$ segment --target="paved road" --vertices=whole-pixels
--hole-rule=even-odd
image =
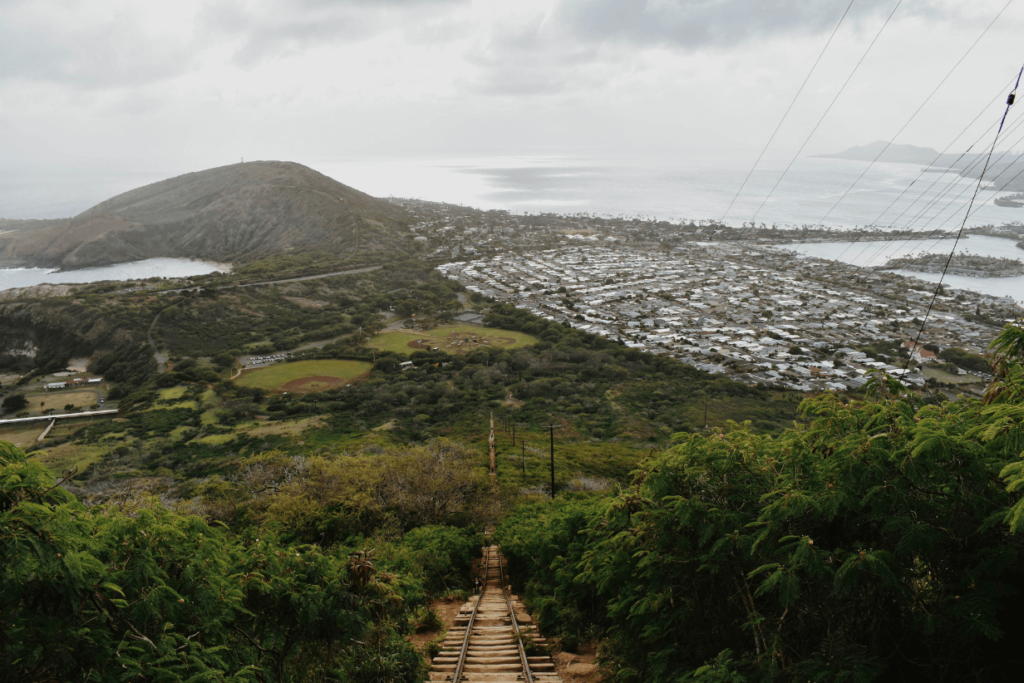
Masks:
[[[88,411],[84,412],[55,415],[19,418],[0,420],[0,425],[12,424],[61,419],[66,418],[76,418],[116,414],[118,409],[106,409],[104,410]]]
[[[223,290],[238,287],[252,287],[312,280],[332,277],[371,272],[382,268],[382,265],[368,267],[308,276],[243,284],[219,286],[217,289]],[[197,287],[166,290],[158,292],[158,294],[176,293],[186,291],[198,291],[203,288],[198,286]]]
[[[247,287],[267,285],[284,283],[313,280],[331,277],[370,272],[383,268],[379,265],[377,266],[367,267],[363,268],[309,276],[262,282],[234,285],[227,285],[218,288],[221,289],[226,289],[234,287]]]

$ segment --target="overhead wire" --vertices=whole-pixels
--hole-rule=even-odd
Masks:
[[[853,5],[856,0],[851,0],[846,8],[804,80],[800,86],[779,122],[731,201],[719,221],[722,224],[738,198],[745,188],[753,173],[769,148],[814,72]]]
[[[968,131],[996,100],[998,100],[1013,81],[1012,77],[1006,84],[1001,86],[997,93],[946,147],[936,155],[928,165],[923,168],[915,179],[872,221],[866,226],[877,226],[883,216],[899,202],[922,177],[933,167],[964,134]],[[894,219],[890,223],[890,227],[897,223],[908,210],[922,197],[926,195],[941,180],[941,173],[935,180]],[[954,167],[987,133],[997,124],[993,123],[951,164],[950,168]],[[840,259],[854,244],[858,243],[863,235],[859,234],[834,260]]]
[[[922,231],[952,206],[960,204],[961,197],[970,189],[971,185],[967,184],[958,192],[956,196],[934,214],[922,227]],[[937,227],[924,237],[917,240],[915,245],[919,246],[935,237],[955,217],[956,209],[942,220]],[[1016,156],[992,179],[993,183],[1011,170],[1016,163],[1021,160],[1021,156]],[[996,158],[996,165],[1011,151],[1012,147]],[[885,249],[884,248],[872,255],[868,262],[874,261]],[[968,218],[982,209],[981,205],[969,212]],[[1024,141],[1024,134],[1013,143],[1015,145]],[[1024,119],[1016,124],[1014,130],[1024,124]],[[974,168],[978,164],[974,164],[965,170],[965,174]],[[999,192],[997,188],[991,186],[987,188],[981,188]],[[939,236],[938,240],[945,239],[945,236]],[[959,177],[951,181],[955,184]],[[1015,175],[1007,184],[1017,177]],[[966,175],[962,177],[970,177]]]
[[[895,244],[902,241],[908,246],[914,241],[918,247],[935,237],[953,217],[952,213],[927,235],[917,239],[909,238],[905,240],[884,240],[867,259],[861,259],[871,247],[871,242],[866,243],[864,247],[852,260],[854,265],[860,260],[861,265],[857,265],[854,273],[847,280],[851,279],[861,270],[877,260]],[[976,160],[954,176],[937,195],[918,211],[910,221],[902,226],[899,230],[908,230],[930,209],[943,198],[957,185],[958,181],[979,164],[986,157],[979,155]],[[947,201],[921,228],[922,232],[936,219],[952,206],[960,203],[960,199],[972,186],[968,184],[963,187],[952,200]],[[1024,136],[1020,136],[1007,151],[1004,151],[996,161],[997,165],[1014,147],[1024,140]],[[1024,115],[1007,130],[1007,135],[1019,129],[1024,123]],[[1022,158],[1018,156],[996,176],[996,180]],[[832,261],[836,263],[842,254]],[[971,215],[982,208],[978,207]],[[962,153],[958,160],[964,156]]]
[[[1007,2],[972,43],[964,53],[951,68],[909,118],[897,132],[885,145],[882,149],[862,172],[854,182],[832,206],[818,222],[815,227],[820,227],[828,217],[848,195],[856,186],[873,165],[879,160],[884,153],[898,137],[910,124],[923,109],[950,77],[955,70],[959,67],[966,58],[974,49],[996,22],[1005,12],[1013,0],[1008,0]],[[873,223],[877,223],[885,213],[901,199],[918,181],[928,169],[932,165],[942,158],[942,157],[948,150],[984,113],[991,102],[963,129],[959,135],[950,142],[942,152],[939,152],[929,165],[925,168],[911,184],[901,192],[899,196],[887,207],[879,215]],[[893,222],[897,222],[908,210],[916,204],[918,200],[926,195],[939,181],[938,178],[930,184],[921,195],[907,206]],[[772,190],[759,207],[755,214],[755,218],[763,207],[765,203],[778,186],[784,176],[795,161],[795,157],[776,183]],[[925,209],[917,214],[911,222],[911,225],[929,208],[934,205],[939,198],[945,194],[940,192],[940,197],[935,199],[925,207]],[[855,237],[855,238],[833,262],[838,261],[840,257],[864,236],[862,234]],[[961,154],[952,166],[955,166],[973,147],[972,144],[965,153]],[[797,243],[797,246],[804,243],[807,239],[806,237]],[[743,235],[742,231],[735,239],[741,239]],[[808,137],[810,139],[817,127],[817,125]],[[998,93],[992,101],[993,102],[999,97]],[[802,146],[800,151],[797,152],[797,157],[804,147]],[[898,7],[898,3],[897,6],[893,11],[893,15]],[[867,249],[865,247],[861,254]],[[986,130],[991,130],[991,126]],[[892,13],[889,17],[891,20]],[[883,29],[886,27],[883,24]],[[826,109],[826,114],[829,112]],[[876,41],[878,36],[876,34]],[[819,126],[821,122],[819,119]],[[752,226],[754,225],[752,220]]]
[[[953,246],[947,259],[927,309],[919,331],[907,359],[904,369],[904,375],[907,371],[911,360],[918,347],[929,317],[943,282],[950,263],[954,255],[972,209],[974,201],[981,189],[988,166],[998,141],[1010,109],[1014,102],[1021,77],[1024,73],[1024,65],[1018,73],[1017,80],[1012,91],[1008,96],[1006,105],[1000,125],[988,154],[985,166],[982,170],[973,196],[967,210]]]
[[[850,265],[855,269],[836,285],[841,287],[850,283],[864,269],[868,267],[877,260],[888,250],[901,242],[906,242],[905,246],[910,246],[910,242],[916,242],[915,248],[920,246],[934,237],[947,225],[952,215],[946,218],[933,230],[928,235],[916,240],[911,239],[903,240],[882,240],[879,247],[866,260],[861,258],[872,245],[872,242],[867,242],[859,253],[851,259]],[[954,172],[954,176],[935,197],[934,197],[906,223],[898,229],[903,230],[908,229],[953,188],[961,178],[965,176],[984,159],[986,155],[979,155],[960,172]],[[994,101],[1000,97],[1007,87],[1015,83],[1015,77],[1010,79],[1002,88],[1002,92],[988,102],[981,112],[953,140],[945,149],[949,149],[991,105]],[[960,197],[972,186],[968,183],[953,199],[949,201],[941,208],[925,223],[925,227],[937,218],[951,206],[959,203]],[[939,182],[941,175],[900,213],[889,226],[895,228],[895,223]],[[954,168],[984,136],[996,126],[997,122],[993,122],[969,148],[959,155],[949,167]],[[1013,168],[1016,163],[1024,159],[1023,155],[1016,155],[999,173],[991,182],[994,183]],[[992,168],[997,168],[999,163],[1019,144],[1024,140],[1024,134],[1010,145],[996,160]],[[1004,135],[1008,136],[1024,125],[1024,112],[1006,131]],[[838,265],[840,257],[864,235],[858,235],[855,241],[848,245],[840,255],[831,260],[833,266]],[[1007,187],[1024,173],[1024,168],[1000,186]],[[969,211],[968,218],[981,210],[980,206]],[[895,203],[895,199],[880,215],[884,215]],[[928,170],[927,166],[918,176],[915,182]],[[905,267],[896,272],[897,275],[902,274],[907,268]],[[1001,127],[1005,122],[1005,118],[998,122]],[[936,243],[946,237],[939,236]],[[938,154],[936,159],[946,152]],[[995,189],[994,184],[988,189]],[[861,261],[860,265],[856,264]]]
[[[946,74],[890,140],[885,144],[875,157],[819,221],[814,227],[819,228],[824,222],[862,179],[893,143],[906,129],[969,55],[1014,0],[1009,0],[959,59],[949,70]]]
[[[950,207],[954,207],[952,212],[927,234],[920,237],[908,237],[903,240],[883,240],[867,258],[863,258],[873,246],[871,242],[866,243],[860,252],[850,260],[854,263],[860,262],[858,271],[871,265],[881,259],[887,251],[895,251],[899,243],[903,242],[905,247],[918,247],[938,236],[953,217],[961,203],[961,199],[970,188],[971,183],[963,186],[957,194],[943,204],[919,229],[922,233]],[[922,219],[927,212],[948,195],[951,190],[955,189],[959,181],[978,165],[984,157],[980,157],[977,161],[965,168],[962,176],[959,172],[946,185],[937,196],[925,204],[910,221],[897,231],[912,231],[912,226]],[[937,239],[946,239],[941,234]],[[1017,141],[1024,140],[1024,136]]]
[[[829,113],[880,37],[902,3],[902,0],[897,0],[896,5],[887,17],[878,31],[824,112],[797,151],[751,218],[752,223],[778,187],[815,133]]]
[[[948,192],[956,186],[962,175],[970,172],[985,156],[980,154],[959,173],[954,173],[954,177],[906,223],[897,228],[896,223],[937,185],[945,174],[940,172],[937,177],[889,223],[889,227],[899,230],[908,230],[933,206],[947,196]],[[1014,82],[1014,78],[1010,78],[1000,90],[946,147],[933,160],[929,166],[925,167],[908,187],[880,213],[873,223],[877,223],[895,204],[931,167],[963,135]],[[868,240],[859,253],[850,260],[849,265],[854,266],[854,271],[838,284],[848,284],[862,270],[879,257],[897,241],[879,240],[880,244],[867,260],[861,260],[865,253],[872,247],[876,240]],[[974,142],[949,165],[950,169],[954,168],[998,123],[993,121]],[[837,265],[843,256],[866,235],[860,232],[844,249],[838,256],[830,259],[833,265]],[[940,226],[927,235],[916,240],[919,245],[933,238],[949,220],[948,218]],[[935,217],[958,200],[967,189],[963,189],[954,200],[948,202],[925,225],[929,225]],[[1024,114],[1006,131],[1008,135],[1020,128],[1024,121]],[[1024,140],[1023,136],[997,159],[997,163],[1017,144]],[[793,246],[798,246],[806,241],[805,237]],[[909,243],[915,240],[910,238],[904,241]],[[1013,163],[1020,160],[1019,155]],[[1011,183],[1016,177],[1005,184]]]

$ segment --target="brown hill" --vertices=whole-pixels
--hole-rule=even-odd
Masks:
[[[184,257],[226,262],[246,262],[275,253],[316,251],[346,258],[382,249],[409,248],[408,215],[401,208],[358,191],[297,163],[271,161],[237,164],[183,175],[129,191],[103,202],[73,218],[61,221],[12,222],[6,231],[0,225],[0,266],[28,265],[69,269],[91,267],[156,257]]]

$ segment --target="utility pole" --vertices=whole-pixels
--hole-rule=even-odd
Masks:
[[[512,445],[514,449],[516,442],[516,424],[513,420],[512,423]]]
[[[489,464],[490,474],[492,477],[496,477],[496,459],[495,446],[494,421],[493,409],[490,414],[489,452]]]
[[[554,499],[555,495],[555,472],[554,449],[554,424],[545,425],[549,428],[550,442],[550,467],[551,499]]]
[[[524,485],[525,483],[526,470],[525,463],[525,440],[521,440],[522,450],[522,467],[524,479]]]

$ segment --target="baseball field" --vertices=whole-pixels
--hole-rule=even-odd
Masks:
[[[288,363],[278,363],[262,368],[245,372],[235,381],[242,386],[262,388],[268,391],[279,391],[293,393],[307,393],[321,391],[345,385],[361,377],[370,371],[372,364],[368,362],[341,360],[311,360]]]
[[[425,331],[403,330],[387,331],[371,339],[368,344],[375,348],[407,354],[417,350],[430,350],[436,348],[451,354],[464,354],[479,348],[517,348],[536,343],[537,339],[525,333],[472,325],[445,325]]]

